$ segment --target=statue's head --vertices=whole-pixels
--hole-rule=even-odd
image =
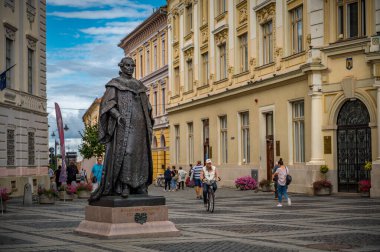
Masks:
[[[134,60],[130,57],[123,57],[118,65],[120,68],[122,73],[129,76],[132,76],[134,71],[135,65],[136,67]]]

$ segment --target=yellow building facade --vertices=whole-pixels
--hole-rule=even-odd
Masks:
[[[170,141],[169,126],[167,114],[168,70],[168,55],[167,12],[166,6],[159,8],[149,17],[123,39],[118,46],[124,50],[125,55],[133,58],[136,65],[134,77],[142,82],[148,89],[148,95],[152,108],[152,114],[155,121],[153,129],[152,146],[153,170],[153,178],[160,174],[164,173],[165,167],[169,165],[170,152],[169,151]]]
[[[288,0],[167,0],[168,10],[169,105],[167,109],[170,122],[171,153],[170,162],[180,166],[185,166],[198,160],[212,159],[222,175],[221,185],[233,186],[235,178],[258,172],[258,180],[271,179],[273,165],[281,156],[294,178],[289,190],[295,192],[312,193],[312,183],[320,178],[320,165],[327,165],[330,169],[327,176],[333,183],[333,192],[358,192],[358,181],[371,177],[372,185],[371,196],[380,198],[380,136],[379,132],[380,117],[378,108],[380,104],[380,54],[379,50],[380,28],[380,1],[358,1]],[[372,175],[364,171],[363,166],[366,160],[373,161]]]

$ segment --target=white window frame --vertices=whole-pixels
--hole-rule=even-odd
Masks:
[[[301,5],[294,8],[289,11],[290,21],[290,30],[291,50],[292,54],[300,53],[304,50],[303,39],[303,5]],[[300,31],[299,29],[300,26]]]
[[[305,120],[304,116],[305,112],[304,107],[304,100],[298,100],[300,101],[296,101],[292,102],[292,124],[293,146],[293,162],[296,163],[304,163],[305,161]]]
[[[188,129],[188,154],[187,152],[188,159],[188,163],[194,163],[194,127],[193,122],[189,122],[187,123]]]
[[[224,164],[228,163],[228,136],[227,119],[227,115],[222,115],[224,116],[219,116],[220,134],[220,161],[223,165]]]
[[[274,48],[273,41],[273,24],[272,20],[271,20],[261,25],[262,29],[262,41],[263,51],[262,49],[263,55],[263,65],[268,64],[273,62],[273,52]]]

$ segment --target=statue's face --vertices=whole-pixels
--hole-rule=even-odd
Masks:
[[[125,74],[131,76],[132,76],[134,71],[135,65],[135,64],[133,60],[128,59],[124,61],[123,62],[123,66],[121,67],[121,71]]]

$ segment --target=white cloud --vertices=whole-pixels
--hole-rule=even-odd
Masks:
[[[59,6],[74,7],[81,8],[89,8],[94,7],[101,8],[109,6],[114,7],[124,6],[134,8],[139,8],[152,9],[152,5],[140,4],[133,1],[123,0],[48,0],[48,4],[50,5]]]
[[[91,28],[81,29],[80,31],[86,34],[95,35],[105,35],[109,34],[118,35],[125,35],[129,33],[135,29],[141,22],[139,21],[131,21],[129,22],[111,22],[102,27],[89,27]]]
[[[137,10],[139,9],[127,8],[113,8],[106,10],[94,10],[74,11],[60,12],[56,11],[54,12],[48,13],[48,15],[65,18],[90,19],[105,19],[128,18],[141,18],[149,16],[152,12],[151,10],[143,9]]]

